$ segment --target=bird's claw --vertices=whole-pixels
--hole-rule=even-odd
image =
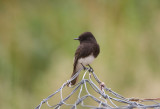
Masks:
[[[89,72],[93,72],[94,71],[92,67],[89,65],[88,64],[89,68]]]
[[[88,69],[81,63],[82,66],[84,70]]]

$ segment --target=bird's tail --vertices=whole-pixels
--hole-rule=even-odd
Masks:
[[[75,79],[71,81],[71,85],[75,85],[78,79],[79,75],[75,78]],[[78,72],[74,70],[71,76],[71,78]]]
[[[71,76],[71,79],[82,67],[82,65],[78,63],[76,64],[78,65],[74,66],[73,72]],[[69,83],[70,86],[75,85],[78,80],[79,75],[76,75],[78,76]]]

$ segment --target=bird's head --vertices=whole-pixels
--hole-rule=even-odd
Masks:
[[[96,40],[91,32],[86,32],[82,33],[79,37],[74,39],[75,40],[79,40],[81,44],[82,41],[83,42],[96,41]]]

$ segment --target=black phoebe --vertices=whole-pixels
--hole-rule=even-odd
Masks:
[[[93,60],[97,57],[100,51],[99,45],[98,44],[95,38],[91,32],[85,32],[82,34],[77,38],[75,38],[75,40],[79,40],[80,42],[80,44],[77,49],[75,53],[74,63],[73,65],[74,69],[73,67],[73,72],[71,76],[71,77],[75,75],[77,71],[78,72],[83,66],[83,65],[85,66],[91,64]],[[74,85],[77,82],[78,76],[73,80],[72,80],[70,85]]]

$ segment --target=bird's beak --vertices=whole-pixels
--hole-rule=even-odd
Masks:
[[[79,40],[79,38],[74,38],[74,40]]]

